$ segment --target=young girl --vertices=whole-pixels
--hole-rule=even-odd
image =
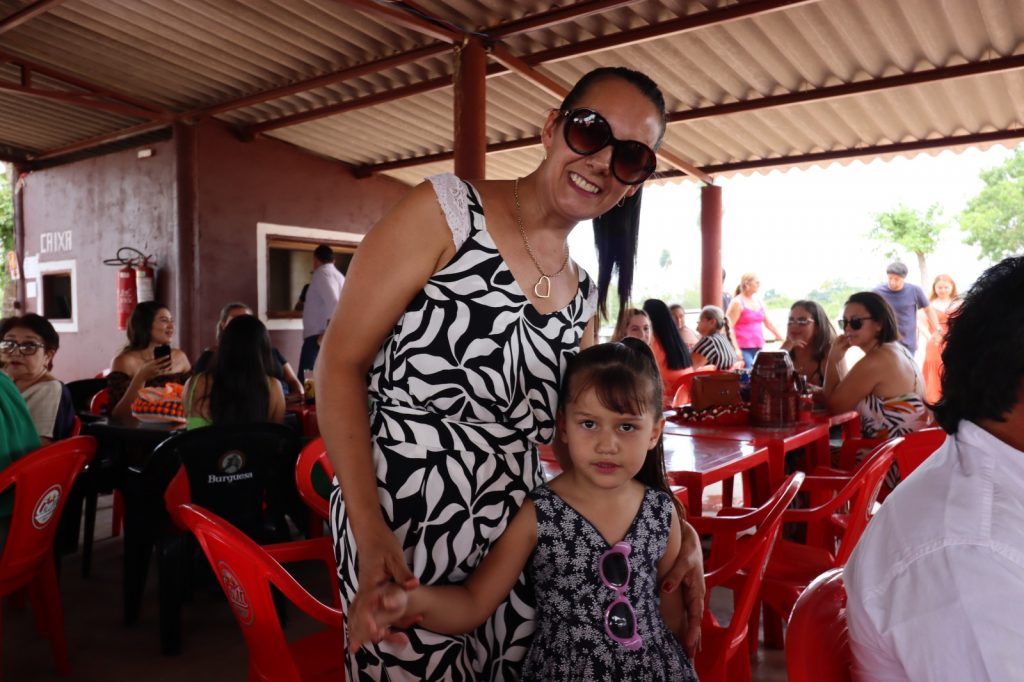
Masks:
[[[485,621],[506,597],[524,569],[537,597],[536,630],[523,669],[521,680],[696,680],[692,665],[674,633],[683,633],[684,615],[679,599],[660,600],[657,585],[676,559],[680,546],[680,508],[666,485],[662,442],[661,381],[651,350],[641,341],[628,337],[619,343],[600,344],[583,351],[569,364],[562,389],[559,434],[570,454],[564,474],[534,490],[473,574],[462,585],[419,587],[407,591],[395,583],[384,584],[353,602],[348,619],[350,648],[354,651],[365,642],[404,641],[404,635],[388,631],[391,623],[420,621],[421,627],[451,635],[469,632]]]

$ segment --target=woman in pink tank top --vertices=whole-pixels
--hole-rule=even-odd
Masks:
[[[757,353],[764,345],[765,341],[762,327],[766,327],[774,334],[776,341],[782,341],[782,337],[767,315],[763,303],[755,296],[760,286],[760,281],[754,273],[744,273],[741,278],[741,283],[726,313],[733,331],[736,347],[737,357],[741,357],[746,368],[751,368]]]

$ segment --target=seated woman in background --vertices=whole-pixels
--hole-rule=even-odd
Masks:
[[[709,364],[721,370],[728,370],[736,363],[737,359],[734,349],[735,343],[732,339],[728,320],[723,310],[719,306],[709,305],[702,309],[697,325],[697,331],[701,334],[701,338],[694,347],[692,353],[692,366],[696,369]]]
[[[155,357],[156,347],[170,344],[174,331],[174,321],[168,308],[160,302],[151,301],[138,304],[129,319],[127,333],[128,343],[112,361],[108,382],[110,414],[115,417],[131,417],[131,406],[138,396],[139,390],[147,386],[161,386],[168,383],[185,383],[190,373],[191,366],[185,352],[172,347],[168,356]]]
[[[3,362],[5,372],[13,381],[27,405],[40,440],[44,445],[69,436],[73,427],[75,412],[71,395],[66,387],[50,373],[53,367],[53,359],[59,347],[59,336],[50,322],[40,315],[30,313],[23,316],[9,318],[0,323],[0,358]]]
[[[685,310],[681,304],[671,304],[669,309],[681,338],[688,349],[692,351],[695,345],[699,340],[699,335],[685,325]]]
[[[611,339],[612,342],[618,342],[627,337],[637,338],[650,345],[651,339],[651,324],[647,313],[638,308],[627,307],[622,310]]]
[[[826,363],[833,344],[836,339],[836,333],[823,307],[816,302],[808,300],[798,300],[790,308],[786,338],[780,350],[789,351],[796,373],[807,377],[808,384],[818,387],[824,387]],[[841,378],[847,373],[845,358],[840,358],[837,369]]]
[[[292,367],[276,347],[271,346],[271,362],[269,370],[269,375],[279,380],[282,384],[286,398],[290,402],[301,402],[304,397],[303,385],[297,377]],[[229,322],[240,315],[253,315],[253,311],[245,303],[235,302],[224,306],[221,310],[216,330],[216,339],[219,344],[224,329]],[[192,367],[193,373],[197,374],[205,372],[219,345],[214,345],[204,350]]]
[[[250,315],[241,315],[229,322],[221,334],[219,346],[206,371],[194,376],[185,387],[185,408],[188,430],[215,424],[228,425],[265,422],[284,423],[285,403],[281,382],[267,373],[272,361],[270,338],[262,321]]]
[[[649,342],[661,374],[664,391],[664,405],[669,405],[673,399],[681,377],[689,372],[692,365],[692,359],[689,350],[682,340],[668,307],[663,301],[656,299],[647,299],[642,306],[649,319],[652,333]]]
[[[840,325],[844,333],[835,338],[826,361],[824,392],[829,413],[836,414],[855,409],[860,413],[862,433],[865,438],[886,439],[928,427],[930,413],[923,400],[924,383],[913,357],[899,341],[899,333],[894,313],[886,301],[874,292],[860,292],[851,296],[845,305]],[[839,368],[850,346],[859,347],[866,354],[843,377]]]

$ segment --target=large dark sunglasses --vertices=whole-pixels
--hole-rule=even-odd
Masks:
[[[868,315],[864,317],[855,317],[847,319],[845,318],[839,320],[839,325],[842,330],[844,330],[848,327],[856,332],[862,328],[864,321],[874,319]]]
[[[598,113],[589,109],[582,108],[567,112],[562,112],[562,116],[566,118],[564,129],[564,138],[569,148],[577,154],[587,156],[595,154],[608,145],[612,145],[611,170],[613,176],[622,183],[629,185],[639,185],[646,181],[656,168],[656,157],[653,150],[641,142],[630,140],[620,140],[614,137],[609,123]]]

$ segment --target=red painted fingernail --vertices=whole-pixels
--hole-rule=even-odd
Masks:
[[[666,581],[663,585],[663,590],[666,592],[670,592],[674,586],[674,584],[670,581]]]

